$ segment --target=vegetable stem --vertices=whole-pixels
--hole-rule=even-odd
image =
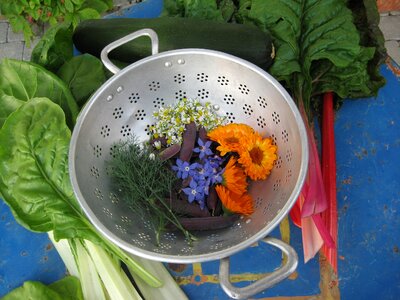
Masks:
[[[328,202],[328,209],[321,214],[325,222],[327,228],[336,245],[337,245],[337,209],[336,186],[336,159],[335,150],[334,127],[333,95],[333,94],[334,93],[330,92],[324,95],[323,104],[322,129],[322,176]],[[337,247],[331,247],[323,246],[323,252],[337,274]]]
[[[188,300],[188,297],[184,293],[175,280],[171,275],[166,268],[163,263],[149,260],[134,256],[136,260],[148,270],[151,271],[161,277],[165,285],[159,288],[153,288],[149,286],[139,277],[133,272],[131,272],[136,284],[141,292],[145,299],[163,299],[184,300]],[[128,268],[130,271],[132,270]]]
[[[150,273],[144,268],[139,264],[130,256],[124,251],[120,248],[107,240],[104,240],[104,242],[111,253],[115,253],[126,265],[149,285],[153,287],[160,287],[164,284],[161,281]]]

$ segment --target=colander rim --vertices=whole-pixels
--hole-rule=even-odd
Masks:
[[[69,167],[70,180],[77,200],[87,218],[100,233],[104,237],[128,253],[152,260],[171,263],[193,263],[210,261],[228,257],[248,247],[268,235],[283,219],[288,213],[299,195],[307,174],[308,162],[309,156],[306,129],[299,111],[295,103],[289,94],[277,80],[268,73],[259,67],[245,60],[223,52],[213,50],[196,48],[186,48],[188,49],[171,50],[152,55],[142,59],[126,67],[107,80],[92,96],[82,109],[78,116],[77,121],[72,133],[69,151]],[[275,89],[281,94],[293,113],[298,127],[301,143],[301,159],[300,172],[294,188],[285,204],[271,221],[259,231],[250,237],[233,246],[220,250],[203,254],[189,255],[168,255],[161,253],[144,250],[123,240],[113,233],[104,225],[99,220],[86,202],[80,189],[75,173],[75,153],[80,130],[87,114],[92,106],[107,87],[117,81],[127,73],[136,68],[152,61],[180,54],[203,55],[209,55],[229,60],[250,69],[270,82]]]

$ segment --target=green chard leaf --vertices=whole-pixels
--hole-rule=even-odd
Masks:
[[[229,22],[232,18],[233,17],[236,10],[236,7],[233,1],[234,0],[221,0],[219,4],[219,8],[223,17],[224,21]]]
[[[248,22],[253,22],[265,30],[269,29],[275,39],[274,44],[277,50],[275,60],[270,70],[271,74],[275,76],[280,80],[284,80],[298,102],[304,100],[307,108],[311,94],[315,92],[312,85],[311,68],[317,75],[321,60],[327,60],[334,66],[338,68],[346,68],[360,55],[361,49],[359,45],[359,35],[352,21],[352,14],[343,1],[329,0],[324,1],[314,0],[303,0],[299,1],[291,0],[278,1],[274,0],[270,1],[254,0],[246,18]],[[333,69],[319,71],[328,73]]]
[[[185,11],[184,0],[164,0],[162,15],[163,16],[180,17],[184,17],[185,13]]]
[[[78,114],[78,107],[71,93],[65,83],[55,75],[38,65],[28,62],[9,59],[4,59],[0,64],[0,128],[10,113],[11,113],[25,102],[36,97],[46,97],[61,106],[65,113],[68,125],[72,128],[75,124],[75,120]]]
[[[315,78],[314,88],[319,94],[324,92],[333,91],[341,98],[359,98],[369,96],[375,93],[377,91],[370,88],[370,75],[366,66],[373,57],[376,49],[372,47],[363,48],[359,55],[352,64],[345,68],[337,68],[328,61],[320,61],[318,67],[318,72],[329,69],[329,71],[324,74],[318,73],[317,74],[311,73],[313,78]]]
[[[82,55],[76,56],[71,59],[62,65],[57,74],[67,85],[72,93],[78,104],[78,105],[82,106],[95,91],[105,82],[106,78],[104,68],[102,62],[95,57],[89,54],[84,54]]]
[[[68,156],[70,137],[70,131],[65,124],[64,114],[60,107],[48,99],[44,98],[35,98],[25,103],[8,117],[0,131],[0,144],[5,146],[0,148],[0,191],[4,199],[11,209],[17,221],[28,229],[40,232],[54,231],[55,239],[79,237],[88,239],[99,244],[98,237],[93,231],[88,221],[84,218],[80,208],[74,196],[68,172]]]
[[[15,289],[3,297],[2,300],[18,300],[22,299],[41,300],[83,300],[80,282],[78,278],[71,276],[66,276],[66,277],[49,285],[48,286],[40,282],[36,281],[26,281],[22,286]]]
[[[42,66],[48,70],[55,72],[65,62],[73,57],[73,49],[72,34],[73,32],[71,26],[69,24],[61,23],[63,24],[58,24],[52,27],[47,30],[33,50],[31,57],[31,61],[38,64]]]
[[[385,40],[382,32],[379,27],[380,15],[377,6],[377,2],[374,0],[365,0],[361,1],[357,0],[348,0],[348,6],[352,11],[355,24],[360,34],[360,44],[365,47],[375,47],[376,49],[373,58],[368,61],[368,73],[371,79],[368,83],[369,94],[360,94],[355,97],[364,97],[374,95],[376,95],[379,88],[385,84],[385,78],[380,73],[379,67],[385,60],[387,56],[387,52],[385,46]]]
[[[62,300],[83,300],[84,298],[82,292],[80,281],[77,277],[71,276],[67,276],[49,285],[49,287],[55,291],[59,294],[62,295]]]
[[[0,150],[0,193],[5,201],[10,207],[17,222],[32,231],[45,232],[52,231],[55,240],[76,238],[88,240],[102,247],[120,259],[150,285],[154,287],[161,286],[161,282],[137,263],[121,249],[100,235],[84,215],[74,195],[69,176],[68,167],[68,153],[71,133],[65,123],[65,116],[60,107],[46,98],[37,98],[29,100],[9,116],[0,131]],[[60,287],[55,290],[59,291]]]
[[[376,19],[377,9],[367,0],[363,1],[366,6],[356,12],[349,9],[344,0],[328,0],[324,1],[314,0],[285,0],[281,1],[241,0],[239,6],[236,19],[244,23],[254,24],[272,33],[276,50],[275,60],[269,72],[279,80],[283,82],[298,102],[302,102],[306,110],[310,113],[312,100],[318,100],[313,104],[318,104],[319,100],[315,97],[327,91],[333,91],[343,98],[352,97],[365,97],[374,95],[383,84],[383,79],[379,74],[378,67],[380,63],[381,51],[381,39],[379,35],[375,38]],[[354,22],[354,16],[362,17],[363,21]],[[366,29],[360,31],[361,26]],[[377,53],[374,47],[378,47]]]
[[[172,0],[165,0],[164,7],[163,16],[178,16],[190,18],[201,19],[224,21],[222,13],[218,8],[216,0],[199,0],[195,1],[189,0],[180,0],[176,1]]]
[[[26,101],[15,98],[14,96],[5,94],[3,90],[0,87],[0,128],[11,113],[18,109],[21,105],[23,105]]]

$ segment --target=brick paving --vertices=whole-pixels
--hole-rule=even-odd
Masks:
[[[31,52],[33,48],[36,43],[31,43],[31,48],[28,48],[24,40],[23,34],[13,32],[8,22],[4,19],[0,19],[0,60],[4,58],[12,58],[21,60],[22,59],[29,60],[30,58]]]

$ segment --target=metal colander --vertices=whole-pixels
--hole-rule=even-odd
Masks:
[[[308,152],[305,128],[295,104],[283,87],[271,76],[251,63],[224,53],[200,49],[182,49],[157,54],[158,43],[156,34],[150,30],[144,30],[114,42],[103,50],[102,57],[104,64],[116,74],[111,78],[94,94],[81,113],[74,129],[70,149],[70,174],[77,199],[90,220],[101,233],[127,252],[153,260],[178,263],[192,263],[225,258],[263,238],[274,229],[288,212],[296,200],[305,178]],[[266,180],[251,183],[250,192],[254,200],[255,212],[250,216],[242,218],[229,228],[194,233],[198,240],[190,246],[179,231],[167,231],[161,235],[159,247],[155,242],[155,236],[149,222],[131,210],[120,200],[118,191],[113,189],[105,163],[112,158],[114,151],[113,144],[134,134],[143,140],[150,139],[150,127],[155,121],[151,114],[161,107],[174,103],[183,97],[195,98],[203,102],[211,102],[216,112],[231,122],[246,123],[265,136],[270,136],[278,147],[278,158],[270,175]],[[108,60],[107,53],[119,45],[141,35],[148,35],[152,39],[153,55],[120,70]]]

